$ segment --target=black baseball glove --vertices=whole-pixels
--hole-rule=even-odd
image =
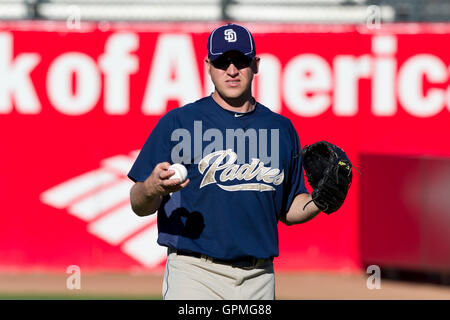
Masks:
[[[312,196],[312,200],[306,204],[305,207],[312,201],[313,201],[320,210],[327,214],[333,213],[339,209],[343,203],[346,197],[352,181],[352,164],[343,150],[337,146],[326,141],[320,141],[308,146],[303,147],[301,154],[303,166],[307,180],[313,189]]]

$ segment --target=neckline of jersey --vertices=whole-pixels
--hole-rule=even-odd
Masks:
[[[259,109],[259,104],[256,100],[255,103],[255,108],[252,110],[248,112],[238,112],[229,110],[222,107],[215,101],[211,94],[209,97],[214,105],[225,113],[232,117],[236,119],[240,119],[244,118],[248,119],[251,116],[255,115],[260,108]]]

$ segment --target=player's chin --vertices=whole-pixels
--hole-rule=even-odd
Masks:
[[[244,94],[245,90],[243,88],[237,87],[226,87],[228,88],[224,88],[221,92],[221,96],[225,98],[225,99],[229,99],[232,100],[240,98]]]

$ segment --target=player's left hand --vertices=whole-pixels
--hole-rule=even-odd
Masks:
[[[335,212],[342,206],[346,197],[352,181],[352,164],[343,150],[337,146],[326,141],[320,141],[303,148],[301,153],[302,161],[306,176],[309,183],[313,189],[312,196],[312,200],[321,211],[328,214]]]

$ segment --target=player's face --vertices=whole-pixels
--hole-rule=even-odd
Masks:
[[[217,91],[223,98],[232,100],[252,98],[251,86],[254,75],[258,70],[259,58],[251,59],[241,53],[233,51],[231,51],[224,54],[216,60],[212,61],[207,60],[209,73]]]

